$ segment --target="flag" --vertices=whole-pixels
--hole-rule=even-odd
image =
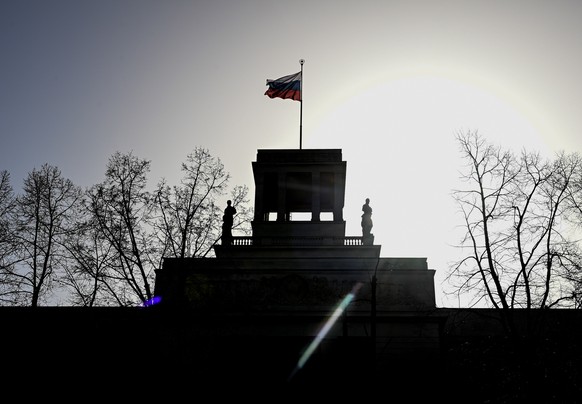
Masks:
[[[293,99],[291,100],[301,101],[301,81],[302,71],[294,74],[288,75],[275,80],[267,79],[266,84],[269,87],[264,94],[272,98]]]

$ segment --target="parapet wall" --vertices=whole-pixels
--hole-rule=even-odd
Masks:
[[[155,294],[162,298],[163,304],[177,305],[203,311],[240,311],[319,310],[334,307],[349,293],[358,294],[349,308],[368,311],[374,303],[379,310],[429,310],[435,308],[434,271],[426,268],[426,258],[383,258],[379,264],[377,259],[333,258],[290,258],[283,260],[253,260],[253,265],[249,266],[248,261],[232,259],[174,259],[166,260],[162,269],[158,271]]]

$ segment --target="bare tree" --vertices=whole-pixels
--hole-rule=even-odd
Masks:
[[[4,275],[10,284],[18,287],[14,294],[14,303],[29,305],[33,307],[49,302],[55,295],[58,290],[62,264],[65,254],[64,243],[69,234],[75,231],[77,224],[74,207],[77,206],[82,196],[82,190],[67,179],[63,178],[60,170],[56,167],[45,164],[38,170],[34,169],[27,177],[24,182],[23,194],[15,199],[14,230],[11,234],[11,241],[15,248],[13,261],[10,266],[4,268]]]
[[[159,213],[159,218],[157,226],[160,241],[164,247],[164,256],[171,257],[204,256],[211,252],[219,228],[220,208],[216,206],[216,199],[224,194],[230,177],[219,158],[213,157],[206,148],[197,147],[186,158],[186,162],[181,165],[183,176],[179,186],[169,186],[164,179],[158,184],[156,201]]]
[[[5,305],[16,305],[19,301],[21,284],[22,280],[18,277],[11,276],[18,259],[16,255],[17,247],[14,237],[16,215],[16,199],[10,181],[10,173],[5,170],[0,171],[0,304]]]
[[[69,255],[64,268],[65,274],[61,282],[70,289],[69,302],[71,306],[108,306],[125,305],[117,296],[117,284],[109,278],[109,268],[114,267],[117,255],[112,245],[103,235],[100,228],[94,219],[79,227],[79,231],[71,234],[66,245]]]
[[[454,286],[454,294],[468,293],[475,296],[474,304],[481,302],[501,310],[504,323],[510,333],[516,331],[510,309],[519,308],[573,307],[575,299],[575,285],[570,277],[579,267],[581,257],[577,240],[571,237],[564,218],[569,207],[567,202],[572,179],[582,169],[582,161],[578,155],[559,155],[555,161],[546,161],[537,154],[524,151],[518,156],[488,144],[476,131],[457,135],[462,156],[467,164],[461,178],[467,184],[466,188],[455,190],[453,194],[463,216],[465,233],[460,245],[465,252],[446,277]]]
[[[251,222],[254,216],[253,209],[248,206],[250,202],[248,198],[248,187],[246,186],[235,186],[230,194],[230,198],[234,207],[236,208],[237,212],[234,218],[232,229],[235,232],[243,235],[247,235],[251,234]]]
[[[95,247],[101,246],[103,239],[112,248],[107,250],[107,255],[102,257],[100,264],[104,265],[97,276],[97,268],[88,261],[97,281],[103,283],[109,296],[121,306],[132,306],[145,303],[154,297],[152,285],[155,275],[155,264],[159,255],[155,248],[154,237],[149,224],[152,216],[153,200],[150,193],[146,190],[147,178],[150,168],[150,162],[139,158],[130,153],[115,152],[108,161],[104,182],[92,187],[88,192],[88,202],[87,206],[98,229],[98,233],[94,243]],[[96,251],[95,258],[100,255]]]
[[[49,301],[67,302],[75,306],[132,306],[146,304],[152,300],[156,269],[161,266],[164,257],[212,256],[214,243],[220,239],[221,210],[218,200],[225,195],[229,176],[218,158],[213,158],[206,149],[196,148],[181,167],[185,174],[180,186],[171,188],[162,181],[153,195],[146,188],[150,162],[136,157],[131,153],[115,153],[108,161],[104,181],[88,189],[85,193],[63,177],[56,167],[45,165],[38,171],[34,170],[26,180],[23,197],[14,197],[8,171],[0,172],[0,305],[36,305]],[[238,209],[233,229],[244,234],[250,232],[251,209],[247,207],[248,187],[236,185],[229,195]]]
[[[130,153],[124,154],[117,152],[111,157],[107,166],[105,181],[88,190],[86,207],[88,214],[78,232],[70,235],[67,246],[70,259],[66,262],[64,283],[72,291],[70,303],[74,305],[118,305],[122,306],[147,305],[152,301],[155,270],[160,267],[165,257],[211,256],[213,246],[219,238],[221,208],[217,206],[217,199],[224,195],[230,175],[225,171],[220,159],[213,157],[206,149],[196,148],[182,165],[184,176],[179,186],[169,187],[163,179],[152,194],[146,190],[150,162],[136,157]],[[240,204],[241,214],[236,228],[243,232],[248,229],[250,222],[246,187],[235,187],[232,193],[232,199]]]
[[[158,218],[156,225],[158,239],[163,253],[160,257],[160,262],[165,257],[204,257],[213,255],[213,247],[220,238],[221,234],[221,219],[222,209],[217,205],[217,200],[225,194],[230,176],[219,158],[213,157],[207,149],[196,147],[194,151],[187,155],[186,162],[181,164],[181,169],[184,174],[179,186],[170,187],[163,179],[158,185],[156,192],[157,196]],[[245,206],[247,202],[248,187],[238,186],[233,189],[231,196],[234,206],[239,206],[240,212],[233,227],[243,232],[247,231],[250,223],[249,209]]]
[[[567,201],[567,211],[566,220],[574,226],[575,233],[579,238],[582,231],[582,169],[577,169],[572,174],[570,181],[570,186],[568,190]],[[566,275],[574,286],[573,295],[573,299],[575,303],[575,307],[579,309],[582,308],[582,267],[579,261],[575,260],[569,264],[574,269]],[[574,165],[579,155],[575,154],[572,158],[571,164]],[[569,157],[561,155],[562,159],[567,160]]]

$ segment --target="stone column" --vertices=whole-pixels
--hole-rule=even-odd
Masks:
[[[334,171],[334,201],[333,216],[333,220],[337,222],[343,221],[343,209],[342,205],[343,197],[343,193],[345,185],[344,183],[345,181],[343,176],[336,171]]]
[[[320,222],[321,202],[321,196],[320,198],[321,191],[321,187],[320,172],[315,170],[312,174],[312,182],[311,186],[312,192],[312,205],[311,210],[312,214],[311,221]]]
[[[265,173],[264,173],[256,178],[255,185],[256,190],[255,191],[255,204],[254,221],[260,222],[265,221],[264,202],[264,177]]]
[[[286,179],[286,172],[282,171],[278,171],[278,194],[277,199],[278,197],[277,210],[277,221],[284,221],[288,220],[286,213],[287,209],[286,204],[286,186],[287,188]]]

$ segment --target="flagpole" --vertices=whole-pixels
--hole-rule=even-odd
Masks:
[[[303,88],[302,90],[303,84],[303,65],[305,61],[304,59],[300,59],[299,61],[301,66],[301,70],[300,91],[300,137],[299,148],[302,149],[302,110],[303,92]]]

